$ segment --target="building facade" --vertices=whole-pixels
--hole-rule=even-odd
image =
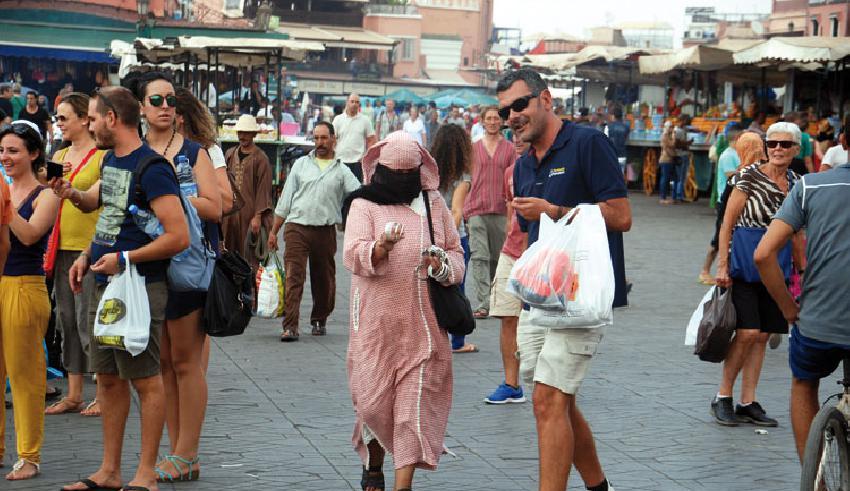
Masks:
[[[647,48],[672,49],[674,45],[673,36],[673,27],[669,23],[663,22],[624,22],[614,27],[621,31],[626,44],[628,47]]]
[[[850,36],[850,22],[847,21],[850,17],[850,0],[809,0],[808,4],[806,32],[807,36],[840,37]]]

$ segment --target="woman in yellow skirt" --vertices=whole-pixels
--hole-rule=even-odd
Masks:
[[[49,235],[58,212],[59,200],[50,190],[37,181],[37,171],[45,164],[44,143],[36,126],[29,122],[17,121],[0,131],[0,160],[5,174],[10,180],[11,203],[14,208],[10,225],[11,233],[11,247],[0,281],[0,381],[9,378],[14,402],[14,422],[17,441],[17,460],[6,480],[20,480],[34,478],[40,471],[40,452],[43,440],[46,380],[46,363],[43,348],[43,341],[50,315],[50,304],[47,292],[43,262]],[[5,406],[0,403],[0,457],[4,454]],[[0,399],[4,399],[4,393],[0,390]]]

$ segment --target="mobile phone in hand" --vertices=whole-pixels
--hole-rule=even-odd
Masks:
[[[47,161],[47,167],[46,174],[48,180],[54,178],[62,178],[64,173],[64,167],[62,164],[51,161]]]

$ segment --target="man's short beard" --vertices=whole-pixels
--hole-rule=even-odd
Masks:
[[[111,133],[105,132],[105,134],[99,135],[92,133],[95,138],[96,147],[101,150],[109,150],[115,148],[115,138]]]

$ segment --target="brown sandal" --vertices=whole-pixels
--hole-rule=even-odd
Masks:
[[[82,410],[84,403],[83,401],[73,401],[66,397],[65,397],[47,407],[45,410],[45,415],[55,415],[69,413],[77,413]]]
[[[95,399],[88,404],[85,409],[81,411],[80,415],[87,417],[101,417],[101,410],[99,406],[99,402]]]

